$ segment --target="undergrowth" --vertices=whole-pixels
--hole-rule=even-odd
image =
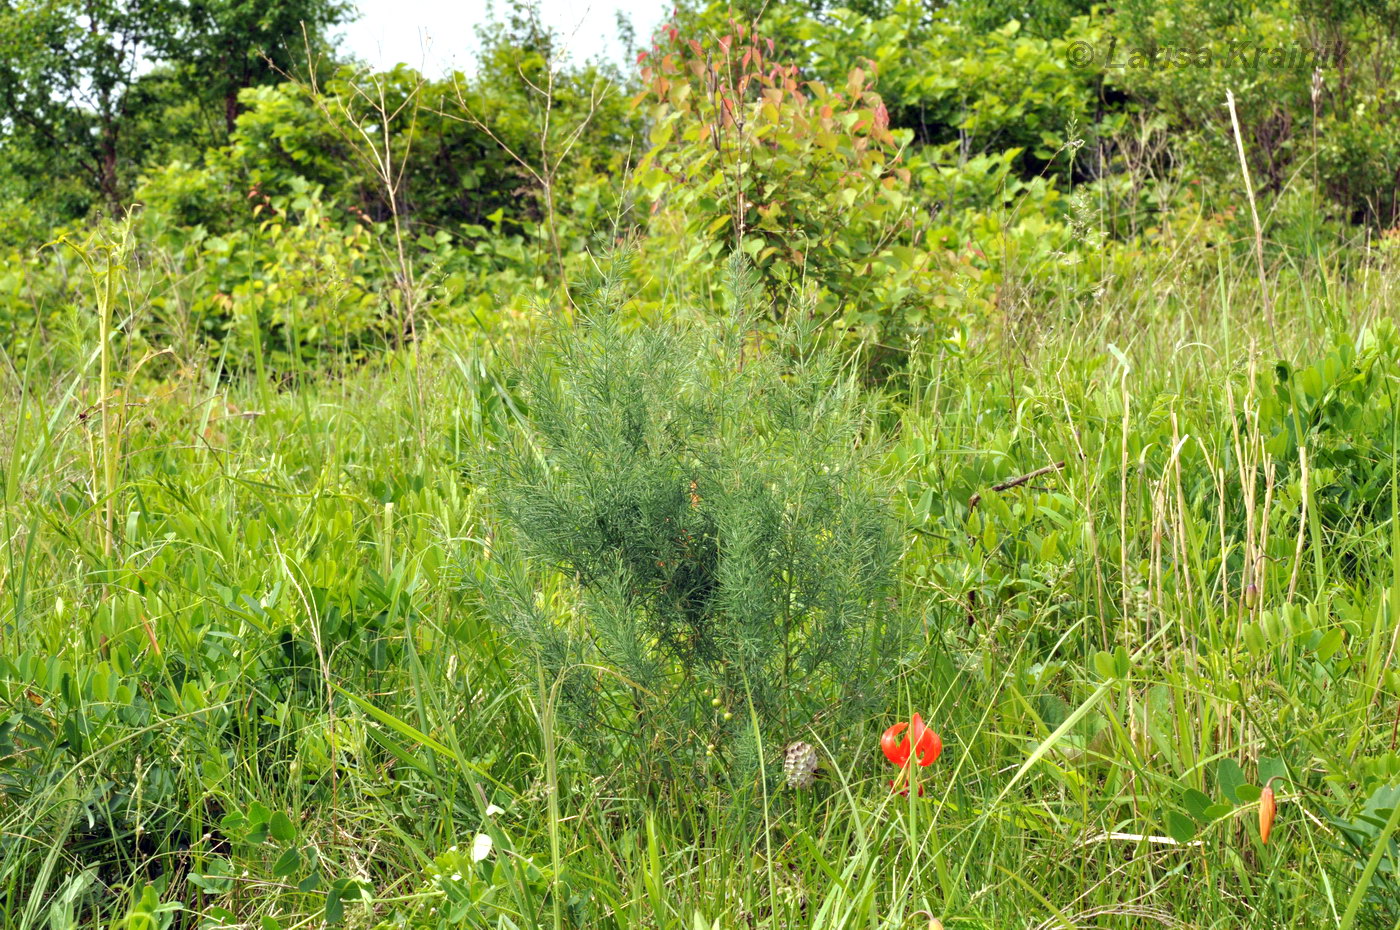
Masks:
[[[76,367],[6,367],[0,690],[0,904],[6,926],[349,926],[894,927],[1242,926],[1394,927],[1396,915],[1396,603],[1400,596],[1394,391],[1400,350],[1386,274],[1298,280],[1268,333],[1247,266],[1219,265],[1212,285],[1193,297],[1167,288],[1156,302],[1110,292],[1094,314],[1052,321],[1056,309],[1010,312],[995,339],[923,350],[865,419],[795,420],[789,445],[757,420],[705,436],[706,411],[741,416],[755,389],[805,417],[854,386],[827,368],[808,394],[776,345],[740,340],[755,380],[682,411],[684,379],[646,353],[690,324],[646,332],[576,322],[591,356],[539,355],[534,389],[522,392],[490,345],[453,331],[336,377],[307,376],[276,390],[207,365],[172,365],[156,380],[117,327],[105,342],[86,328]],[[591,537],[568,538],[558,521],[617,487],[665,488],[664,513],[714,535],[744,506],[742,470],[768,462],[755,492],[806,473],[833,493],[830,527],[813,512],[809,544],[887,510],[900,526],[896,610],[918,633],[830,686],[872,692],[848,714],[791,716],[778,730],[817,746],[821,776],[807,792],[781,786],[781,745],[760,722],[765,704],[738,686],[721,654],[686,650],[651,623],[673,577]],[[713,691],[595,710],[583,732],[563,675],[498,615],[476,581],[510,566],[524,533],[538,555],[529,604],[546,622],[584,632],[599,620],[590,582],[647,588],[616,603],[650,658]],[[616,751],[667,762],[678,747],[722,773],[687,713],[756,734],[755,774],[698,780],[661,766],[645,792]],[[946,748],[916,793],[892,794],[877,734],[914,710],[941,732]],[[626,484],[633,453],[585,441],[625,427],[624,407],[688,428],[648,433],[648,482]],[[550,374],[585,393],[619,373],[617,405],[585,410],[542,402]],[[894,487],[853,515],[827,465],[860,462],[859,494]],[[610,688],[633,670],[595,638],[587,681]],[[516,491],[480,484],[483,461],[514,441]],[[519,507],[535,486],[569,490],[545,521]],[[1279,820],[1265,846],[1254,824],[1265,784],[1278,792]],[[567,486],[529,462],[572,449]],[[93,269],[121,292],[121,249]],[[721,622],[709,606],[687,622]],[[789,460],[809,442],[822,456]],[[706,378],[740,377],[721,363]]]

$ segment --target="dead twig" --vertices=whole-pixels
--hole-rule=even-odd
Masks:
[[[1001,492],[1021,486],[1043,475],[1061,470],[1066,466],[1068,460],[1062,460],[992,486],[990,490],[994,492]],[[968,592],[968,600],[966,617],[969,628],[976,624],[977,593],[974,588]],[[982,494],[978,492],[973,494],[969,499],[968,503],[969,519],[982,499]]]
[[[996,492],[1001,492],[1021,486],[1043,475],[1060,470],[1066,467],[1066,459],[1047,465],[1033,471],[992,486],[990,490]],[[969,516],[974,511],[982,498],[981,492],[971,495],[968,502]]]

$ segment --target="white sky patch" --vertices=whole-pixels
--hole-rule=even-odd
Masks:
[[[341,27],[342,47],[377,70],[383,70],[404,62],[436,78],[456,69],[472,72],[479,50],[475,28],[491,19],[492,4],[483,0],[358,0],[359,18]],[[652,32],[669,10],[668,0],[538,0],[542,22],[561,36],[572,60],[581,61],[600,56],[622,64],[623,51],[616,24],[619,11],[631,20],[640,46],[647,46]],[[493,5],[496,17],[504,17],[509,8],[499,2]]]

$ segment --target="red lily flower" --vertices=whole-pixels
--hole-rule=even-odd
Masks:
[[[920,715],[915,712],[910,723],[900,722],[887,729],[880,740],[881,750],[894,765],[904,768],[908,765],[912,756],[920,767],[927,767],[935,762],[942,750],[942,741],[938,734],[926,727]],[[906,782],[907,772],[901,772],[899,778],[890,782],[891,790],[896,790]],[[909,729],[909,734],[902,742],[898,737],[905,729]],[[924,787],[918,785],[918,795],[923,797]],[[900,793],[907,796],[909,788],[905,787]]]
[[[881,748],[886,757],[897,766],[903,767],[908,763],[912,754],[920,766],[925,767],[933,764],[942,752],[942,741],[938,734],[926,727],[919,713],[914,713],[910,724],[900,722],[887,729],[880,740]],[[907,728],[910,732],[908,737],[902,741],[898,740],[899,734]]]

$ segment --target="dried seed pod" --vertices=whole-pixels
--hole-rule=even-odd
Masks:
[[[809,743],[798,741],[790,744],[785,750],[783,768],[788,786],[797,789],[810,787],[815,781],[819,759],[815,748]]]

